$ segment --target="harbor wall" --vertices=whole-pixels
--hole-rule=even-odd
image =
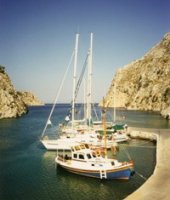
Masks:
[[[153,140],[157,140],[156,155],[156,165],[153,174],[149,177],[145,183],[134,192],[125,198],[125,200],[153,200],[151,199],[158,200],[169,200],[170,198],[170,169],[169,171],[170,165],[170,129],[159,129],[141,128],[129,127],[128,132],[129,136],[133,138],[137,138]]]

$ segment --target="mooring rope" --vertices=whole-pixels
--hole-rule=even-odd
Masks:
[[[122,145],[123,148],[122,148],[123,149],[129,160],[132,160],[132,159],[127,149],[125,149],[125,146],[127,146],[127,145]],[[140,173],[136,171],[135,171],[136,174],[141,177],[142,179],[147,180],[147,178]],[[128,145],[129,146],[129,145]]]
[[[136,171],[135,172],[136,174],[142,178],[142,179],[147,180],[147,178],[143,176],[143,175]]]
[[[133,160],[132,159],[129,152],[126,150],[125,151],[129,159],[129,160]]]
[[[123,151],[124,151],[127,156],[129,160],[133,160],[132,159],[127,149],[126,150],[124,146],[122,146]]]
[[[136,145],[128,145],[124,144],[123,146],[133,147],[131,148],[135,147],[140,148],[156,148],[156,146],[150,146]]]

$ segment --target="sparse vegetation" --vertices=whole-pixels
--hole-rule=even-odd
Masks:
[[[0,71],[1,73],[5,73],[5,67],[1,65],[0,66]]]

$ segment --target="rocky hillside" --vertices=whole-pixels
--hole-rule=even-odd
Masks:
[[[0,119],[5,118],[9,118],[18,117],[22,115],[23,114],[27,113],[28,110],[27,105],[31,105],[34,100],[36,99],[33,95],[31,100],[31,98],[29,98],[30,101],[25,101],[25,96],[29,96],[31,97],[31,94],[27,95],[24,94],[24,95],[20,92],[17,92],[12,84],[10,79],[6,72],[5,73],[5,68],[2,66],[0,66]],[[24,98],[22,97],[24,96]]]
[[[44,105],[39,99],[30,92],[18,92],[17,91],[18,95],[20,95],[22,99],[27,106],[35,106]]]
[[[0,67],[0,119],[3,118],[9,118],[21,116],[23,114],[27,112],[27,108],[20,95],[18,95],[13,86],[9,77],[5,72],[5,68],[1,66]]]
[[[110,87],[105,99],[108,105],[112,107],[115,105],[117,107],[124,107],[128,109],[145,110],[162,111],[170,106],[170,33],[167,33],[161,41],[148,52],[144,57],[129,64],[118,70],[118,71],[113,79]],[[115,92],[115,98],[113,97]]]

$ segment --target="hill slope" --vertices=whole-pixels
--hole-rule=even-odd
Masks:
[[[23,114],[27,113],[28,110],[27,105],[37,105],[42,104],[35,96],[30,93],[26,92],[17,92],[12,84],[10,79],[8,75],[5,71],[5,68],[2,66],[0,66],[0,119],[4,118],[8,118],[19,117]]]
[[[108,105],[112,107],[114,106],[119,107],[124,107],[128,109],[160,111],[169,107],[170,105],[170,33],[167,33],[162,40],[140,59],[133,62],[129,64],[118,70],[118,71],[113,79],[110,87],[105,99]],[[114,90],[115,92],[115,104],[114,101]]]

